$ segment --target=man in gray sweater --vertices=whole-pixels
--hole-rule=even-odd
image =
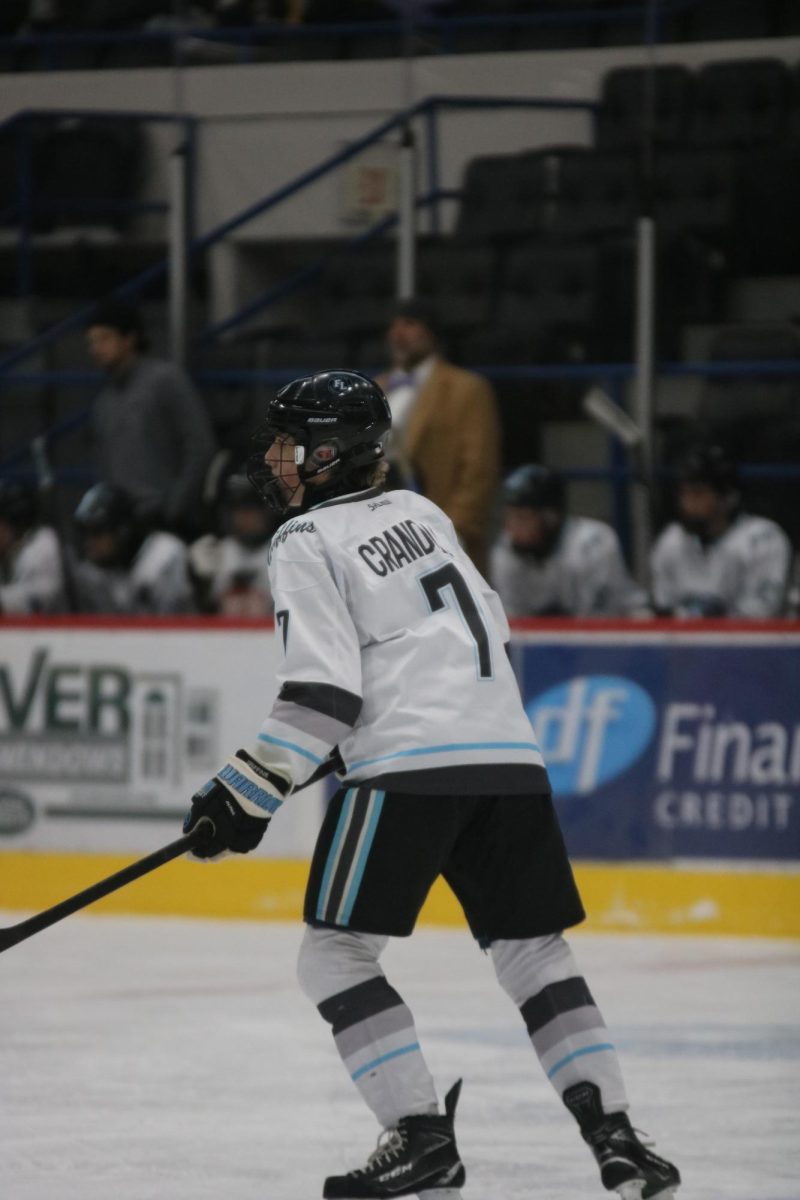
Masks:
[[[146,355],[142,324],[138,311],[128,304],[111,301],[98,306],[87,328],[88,350],[93,360],[108,378],[96,399],[92,419],[98,478],[124,490],[135,501],[137,518],[156,520],[179,532],[189,531],[194,523],[206,473],[216,447],[209,417],[185,372],[174,364]]]

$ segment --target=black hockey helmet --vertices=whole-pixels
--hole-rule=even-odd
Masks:
[[[260,498],[247,476],[240,473],[235,473],[227,476],[221,488],[220,501],[224,508],[230,509],[245,507],[261,506]]]
[[[738,466],[721,445],[701,444],[693,447],[688,451],[678,466],[677,475],[678,483],[705,483],[721,495],[725,495],[738,492],[740,484]]]
[[[92,486],[82,497],[74,513],[74,521],[79,530],[84,533],[119,532],[130,526],[134,518],[134,504],[128,494],[118,487],[106,482],[101,482]]]
[[[563,512],[566,505],[565,487],[563,478],[550,468],[537,464],[525,464],[515,469],[505,480],[503,487],[503,499],[505,504],[512,507],[525,507],[535,509],[552,509],[558,512]]]
[[[38,497],[35,488],[31,485],[9,480],[0,480],[0,518],[17,531],[22,532],[32,527],[37,523],[39,511]]]
[[[355,470],[378,462],[384,455],[384,439],[391,426],[391,412],[385,395],[373,380],[355,370],[339,369],[325,371],[295,380],[283,387],[269,403],[265,424],[253,437],[258,449],[247,461],[247,477],[269,506],[284,514],[290,509],[292,497],[287,495],[279,480],[264,461],[264,455],[278,436],[291,437],[295,445],[295,461],[301,483],[330,471],[330,482],[313,488],[313,496],[304,496],[302,505],[291,510],[299,512],[309,505],[353,489]]]

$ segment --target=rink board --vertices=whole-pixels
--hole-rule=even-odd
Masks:
[[[593,929],[800,936],[800,735],[795,684],[800,675],[800,628],[797,624],[540,622],[516,625],[511,656],[550,771],[559,813]],[[66,618],[0,621],[0,908],[33,910],[48,906],[178,836],[188,796],[209,777],[230,750],[251,740],[275,695],[276,646],[271,623],[194,620],[139,622]],[[319,785],[287,803],[254,857],[220,864],[174,863],[104,902],[106,911],[291,919],[299,916],[309,855],[327,796]],[[456,902],[443,884],[432,892],[421,919],[446,926],[463,922]]]
[[[583,927],[590,931],[687,933],[800,938],[800,875],[792,871],[705,869],[676,865],[659,867],[627,863],[603,864],[575,862],[575,873],[589,918]],[[228,859],[214,864],[176,861],[94,905],[92,912],[287,920],[300,919],[308,867],[303,860]],[[0,855],[0,908],[40,911],[128,864],[131,858],[119,856],[5,852]],[[435,886],[421,914],[422,924],[466,927],[460,907],[442,879]]]

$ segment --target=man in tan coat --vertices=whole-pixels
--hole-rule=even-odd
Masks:
[[[485,573],[490,520],[499,480],[500,458],[500,424],[494,391],[488,381],[476,373],[457,367],[443,358],[437,316],[433,307],[421,300],[407,300],[397,306],[386,333],[393,369],[379,379],[392,407],[393,431],[388,455],[404,485],[414,487],[444,510],[453,522],[459,539],[479,570]]]

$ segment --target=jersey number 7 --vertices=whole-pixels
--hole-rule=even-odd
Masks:
[[[479,679],[493,679],[493,671],[489,635],[483,618],[465,579],[453,562],[420,577],[419,581],[432,613],[438,612],[447,607],[457,609],[475,644]]]

